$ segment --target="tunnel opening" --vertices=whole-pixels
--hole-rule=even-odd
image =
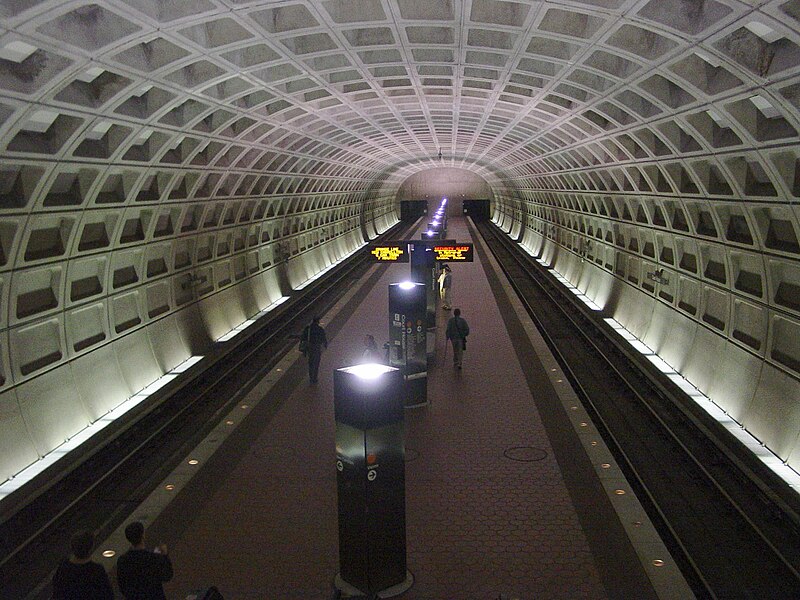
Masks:
[[[490,217],[490,205],[494,195],[490,185],[484,178],[467,169],[448,167],[439,167],[421,171],[410,176],[401,184],[397,194],[397,199],[400,205],[401,220],[413,220],[436,209],[442,198],[448,198],[447,210],[450,217],[465,214],[484,221]]]

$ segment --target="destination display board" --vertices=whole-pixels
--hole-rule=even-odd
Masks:
[[[473,243],[454,243],[452,244],[437,244],[432,246],[436,262],[473,262]]]
[[[376,262],[384,262],[409,263],[408,243],[397,243],[395,244],[373,244],[370,248],[370,253]]]

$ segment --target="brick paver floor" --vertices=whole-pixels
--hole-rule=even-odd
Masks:
[[[443,327],[449,313],[441,311],[436,364],[429,373],[429,406],[406,411],[408,564],[416,583],[402,598],[422,600],[495,600],[501,594],[522,599],[603,599],[607,595],[523,373],[478,257],[475,263],[453,265],[454,297],[472,329],[462,371],[453,370],[450,348],[445,361]],[[217,482],[184,518],[179,539],[169,540],[177,575],[169,586],[170,598],[182,598],[185,591],[214,583],[228,599],[329,599],[338,560],[332,369],[353,363],[359,354],[363,333],[373,333],[380,344],[388,338],[387,284],[404,279],[409,265],[392,265],[335,334],[322,362],[320,384],[311,388],[304,377],[239,456],[218,474]],[[524,463],[506,458],[503,451],[519,446],[536,448],[543,459]],[[470,237],[463,219],[452,219],[449,236],[465,241]]]

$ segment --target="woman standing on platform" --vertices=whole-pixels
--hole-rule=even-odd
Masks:
[[[363,349],[360,362],[364,364],[377,363],[381,363],[383,360],[383,356],[378,347],[373,335],[367,334],[364,338],[364,349]]]
[[[450,310],[452,301],[452,279],[451,270],[449,266],[445,264],[442,269],[439,279],[440,292],[440,296],[442,300],[442,308],[445,310]]]

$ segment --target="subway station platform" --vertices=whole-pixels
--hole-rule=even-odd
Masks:
[[[428,405],[406,410],[407,564],[415,583],[401,598],[425,600],[498,599],[619,599],[689,598],[693,596],[602,441],[496,264],[476,241],[475,262],[453,265],[454,303],[472,328],[462,371],[453,369],[451,348],[445,350],[444,327],[450,312],[438,308],[436,358],[429,371]],[[174,580],[166,586],[169,598],[185,598],[189,591],[215,584],[227,600],[329,600],[338,568],[337,512],[332,370],[358,362],[364,334],[373,334],[380,345],[388,339],[388,284],[407,279],[409,264],[376,265],[322,318],[330,344],[323,356],[318,386],[309,385],[303,355],[293,351],[263,381],[243,395],[237,407],[133,515],[148,525],[148,544],[168,543],[175,569]],[[470,242],[474,230],[464,218],[450,218],[447,238]],[[125,551],[119,530],[97,550]]]

